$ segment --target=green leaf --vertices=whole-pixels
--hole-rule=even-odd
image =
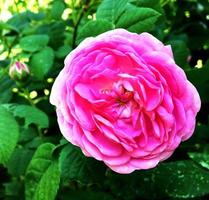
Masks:
[[[25,143],[29,142],[38,135],[37,130],[37,128],[32,126],[30,126],[27,128],[23,127],[19,127],[21,128],[20,131],[19,143],[21,144],[25,144]]]
[[[191,161],[184,160],[186,161],[180,161],[160,164],[158,167],[150,171],[145,172],[140,178],[142,180],[138,186],[141,190],[141,195],[145,195],[145,190],[149,194],[154,195],[153,198],[159,197],[161,195],[164,197],[168,196],[176,198],[192,198],[202,196],[209,193],[209,173],[196,165]]]
[[[0,99],[0,103],[7,103],[11,100],[12,96],[12,89],[14,85],[14,83],[9,77],[2,74],[2,77],[0,72],[0,92],[1,90]]]
[[[129,4],[126,9],[122,16],[121,16],[116,24],[116,27],[119,28],[124,28],[129,30],[130,31],[140,33],[140,32],[151,31],[153,28],[155,24],[155,23],[160,15],[160,13],[150,8],[139,8],[133,5]]]
[[[33,155],[33,151],[26,148],[16,148],[10,158],[7,165],[8,171],[12,176],[18,177],[25,174],[26,169]]]
[[[47,128],[49,123],[48,117],[44,112],[39,109],[38,108],[27,105],[15,105],[11,107],[12,111],[13,111],[14,115],[25,119],[25,128],[29,128],[27,127],[31,124],[35,124],[39,126],[41,128]]]
[[[61,176],[65,181],[74,180],[80,181],[84,183],[97,183],[103,181],[105,174],[106,169],[103,164],[102,165],[99,161],[93,160],[95,159],[85,157],[78,148],[71,144],[66,145],[61,152],[59,160],[59,165],[61,170]]]
[[[19,180],[13,179],[12,181],[4,184],[5,190],[5,194],[8,196],[13,196],[14,199],[21,199],[19,198],[18,197],[23,194],[20,193],[22,185]]]
[[[19,128],[17,123],[13,116],[12,116],[10,112],[7,111],[4,107],[0,106],[0,163],[6,165],[10,157],[13,152],[18,141],[19,133]]]
[[[97,19],[103,19],[109,21],[109,22],[114,24],[125,9],[126,5],[128,1],[129,0],[103,0],[99,7],[98,7],[96,15]],[[94,30],[96,30],[95,28]]]
[[[26,200],[51,200],[55,199],[55,198],[59,184],[59,173],[58,166],[57,162],[53,161],[52,160],[52,152],[55,146],[53,144],[49,143],[45,143],[38,147],[27,169],[25,179],[25,192]]]
[[[203,102],[209,102],[209,98],[208,94],[209,88],[209,75],[208,77],[209,71],[209,61],[207,61],[205,65],[202,68],[198,69],[197,68],[189,70],[186,71],[187,78],[194,84],[198,91],[200,95],[202,103]]]
[[[208,81],[209,81],[209,75],[208,77],[209,71],[209,60],[208,60],[205,65],[201,68],[197,68],[186,71],[186,73],[188,78],[193,84],[197,85],[202,83],[202,84]]]
[[[55,56],[58,58],[63,58],[68,54],[69,54],[72,49],[69,45],[64,45],[60,47],[59,47],[57,51],[55,52]]]
[[[138,7],[146,7],[151,8],[161,13],[163,13],[163,9],[159,0],[133,0],[133,1],[132,3],[136,5]]]
[[[20,13],[16,13],[6,22],[10,25],[14,27],[16,27],[19,32],[23,30],[23,29],[29,25],[30,19],[29,20],[27,11],[25,12]]]
[[[189,68],[188,62],[187,60],[190,53],[190,52],[185,42],[181,40],[173,40],[168,42],[170,43],[168,44],[171,44],[174,55],[174,58],[178,66],[179,65],[182,69],[186,69]]]
[[[197,163],[201,165],[203,167],[209,170],[209,154],[207,153],[203,153],[192,152],[188,153],[189,157]]]
[[[49,37],[48,35],[40,34],[38,35],[34,35],[26,36],[20,39],[20,48],[21,48],[25,51],[33,52],[38,51],[45,47],[47,46],[45,45],[47,45],[49,41]]]
[[[54,57],[54,53],[53,49],[49,47],[46,47],[40,51],[36,53],[32,56],[30,64],[31,68],[31,70],[34,76],[38,79],[42,80],[44,77],[48,72],[52,66],[53,65]]]
[[[40,11],[37,13],[32,12],[28,10],[26,11],[28,18],[32,21],[33,20],[38,21],[42,20],[46,17],[46,13]]]
[[[59,163],[54,161],[49,167],[43,175],[38,185],[33,199],[36,200],[54,200],[56,196],[57,192],[59,188],[60,177],[60,173],[58,165],[58,164]]]
[[[209,172],[200,167],[190,160],[185,160],[183,161],[179,161],[159,164],[156,168],[148,170],[144,170],[136,171],[132,173],[125,176],[123,175],[114,173],[110,171],[107,175],[108,177],[107,181],[109,182],[111,189],[112,193],[119,197],[123,197],[123,199],[141,199],[141,198],[149,200],[152,199],[174,199],[185,198],[189,199],[209,194]]]
[[[0,31],[4,29],[5,30],[12,30],[18,32],[18,29],[16,27],[4,22],[0,21]]]
[[[26,147],[30,149],[31,148],[32,149],[36,149],[37,148],[45,142],[50,142],[46,140],[47,141],[43,140],[48,138],[45,138],[37,136],[38,137],[35,137],[25,145]]]
[[[53,1],[51,12],[51,16],[52,18],[57,20],[61,18],[62,14],[63,13],[65,9],[65,5],[64,1],[56,0],[57,1]]]
[[[105,20],[93,20],[95,21],[90,21],[81,28],[78,35],[77,43],[79,43],[86,38],[91,36],[92,37],[96,36],[102,33],[110,30],[113,29],[113,24]],[[96,26],[96,30],[95,28]]]

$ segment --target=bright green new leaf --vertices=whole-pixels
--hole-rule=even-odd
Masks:
[[[45,45],[47,45],[49,41],[49,36],[47,35],[41,34],[37,35],[39,34],[35,35],[32,35],[26,36],[22,38],[21,37],[20,43],[20,47],[25,51],[33,52],[38,51],[45,47],[47,46]]]
[[[110,30],[113,29],[113,24],[109,22],[106,20],[97,20],[93,21],[90,21],[81,28],[78,35],[77,41],[79,41],[76,43],[80,43],[83,40],[88,37],[93,37],[98,35],[102,33]]]
[[[6,111],[8,110],[2,106],[0,106],[0,164],[7,164],[8,161],[10,157],[14,150],[18,140],[19,134],[19,128],[17,123],[15,119],[10,112]]]
[[[124,28],[130,31],[139,33],[142,32],[147,32],[153,29],[155,23],[160,15],[160,13],[150,8],[137,7],[133,5],[129,4],[126,9],[125,11],[119,19],[115,26],[118,28]]]
[[[103,0],[99,7],[98,7],[96,15],[97,19],[103,19],[109,21],[111,23],[115,24],[117,20],[124,10],[125,10],[128,0]]]
[[[26,171],[25,182],[25,192],[26,200],[54,200],[59,186],[60,175],[59,174],[58,166],[57,162],[53,161],[52,160],[52,152],[55,146],[53,144],[49,143],[45,143],[38,147]]]
[[[49,47],[46,47],[40,51],[36,53],[32,56],[30,64],[31,70],[34,76],[38,79],[43,79],[44,77],[48,72],[52,66],[53,65],[54,57],[54,53],[53,49]]]

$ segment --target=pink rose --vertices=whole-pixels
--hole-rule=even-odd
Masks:
[[[172,47],[163,45],[158,39],[147,33],[138,34],[132,33],[122,29],[117,29],[105,33],[93,38],[88,38],[81,43],[76,49],[69,54],[65,60],[65,66],[57,78],[53,86],[50,100],[57,108],[58,121],[61,131],[65,138],[75,145],[80,147],[84,154],[102,161],[109,167],[116,172],[125,174],[130,173],[137,169],[147,169],[155,167],[159,162],[168,158],[178,146],[180,142],[188,139],[193,133],[195,126],[195,117],[200,108],[200,99],[197,91],[193,85],[188,81],[183,70],[175,64],[171,48]]]

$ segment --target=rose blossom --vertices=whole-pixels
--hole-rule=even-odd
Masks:
[[[102,161],[113,170],[119,173],[130,173],[137,169],[147,169],[155,167],[159,162],[168,158],[179,145],[181,141],[187,140],[193,133],[195,126],[195,117],[200,108],[200,99],[197,91],[193,85],[188,81],[183,70],[175,64],[171,48],[172,47],[163,45],[158,39],[147,33],[138,34],[132,33],[122,29],[117,29],[102,34],[94,38],[88,38],[81,43],[76,49],[69,54],[65,60],[65,66],[58,76],[53,86],[50,98],[51,103],[57,107],[57,113],[59,126],[64,137],[73,144],[80,147],[84,154]]]

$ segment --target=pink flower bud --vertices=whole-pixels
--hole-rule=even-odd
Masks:
[[[9,73],[10,76],[13,80],[20,81],[26,78],[30,72],[28,67],[25,63],[17,61],[12,65],[10,66]]]

